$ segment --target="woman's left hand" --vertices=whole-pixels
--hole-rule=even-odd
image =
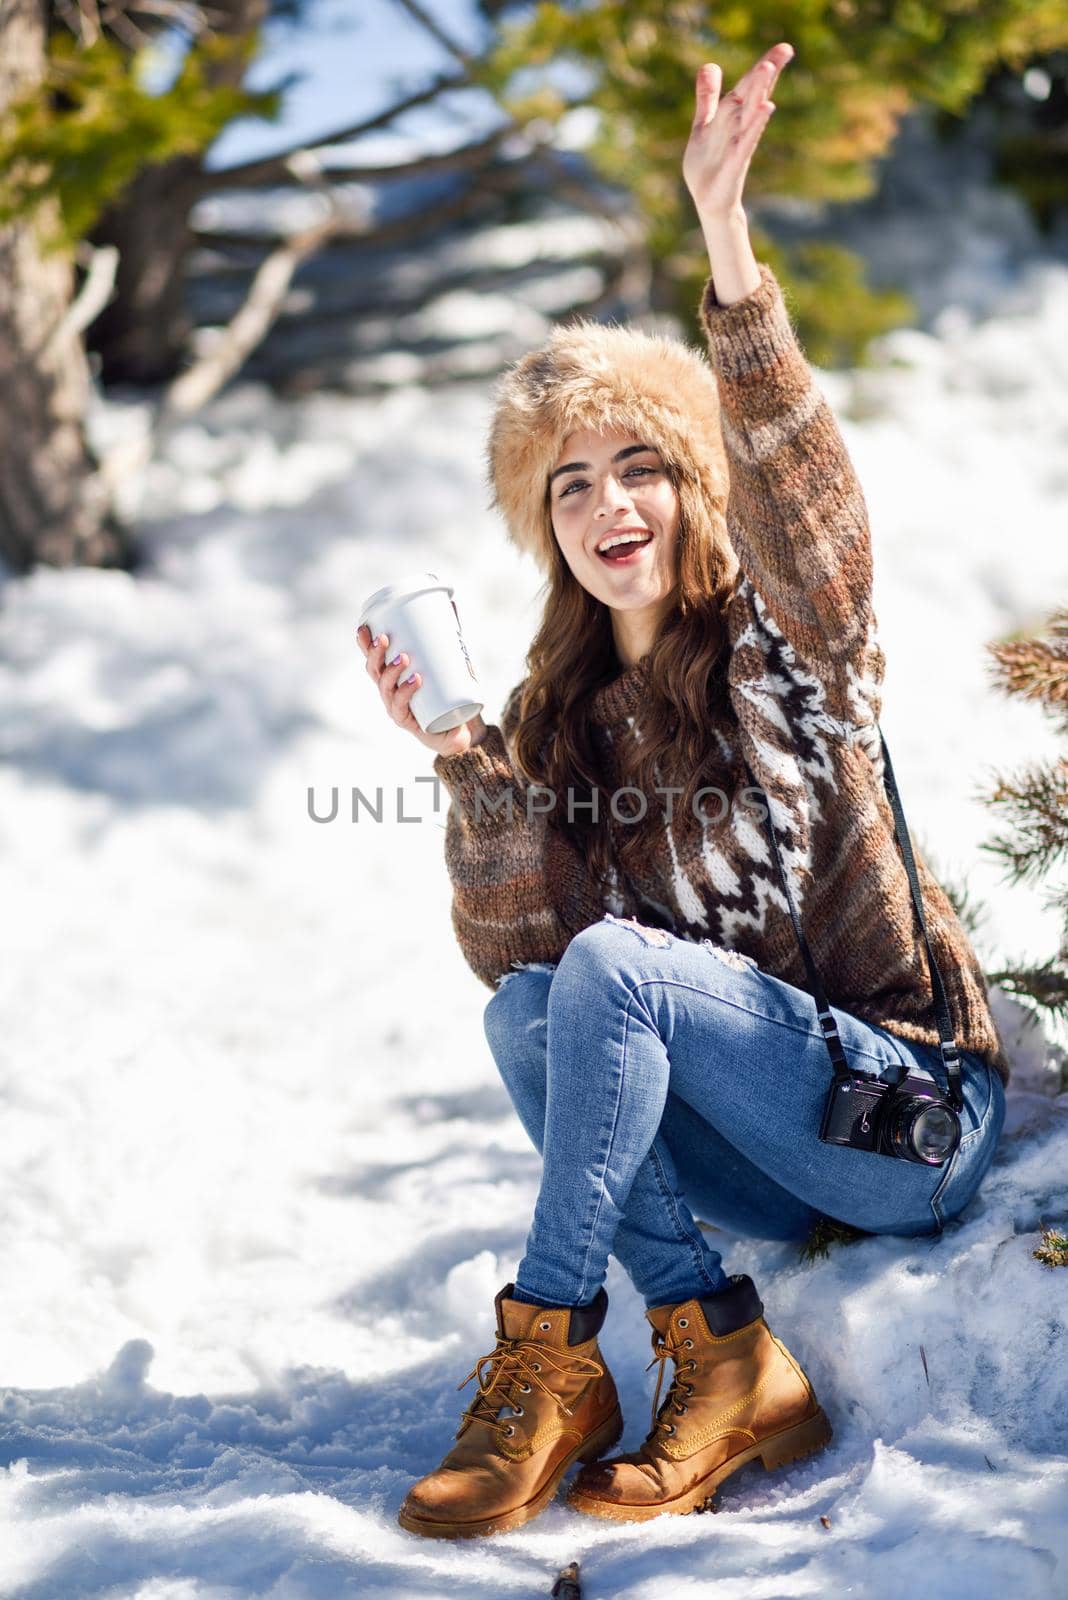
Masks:
[[[750,161],[775,106],[770,97],[780,72],[796,53],[790,43],[782,42],[770,48],[721,101],[722,70],[716,63],[707,63],[699,69],[696,87],[696,110],[683,161],[683,177],[703,222],[722,220],[741,213],[744,182]]]

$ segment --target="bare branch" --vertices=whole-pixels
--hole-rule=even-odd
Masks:
[[[323,167],[323,175],[329,182],[359,182],[380,181],[452,171],[463,171],[478,167],[482,162],[492,158],[514,131],[509,125],[496,130],[487,138],[439,154],[422,156],[408,162],[346,167]]]
[[[149,44],[150,40],[149,34],[137,26],[125,13],[119,12],[112,19],[110,24],[111,30],[118,39],[131,53],[135,53]]]
[[[79,292],[50,336],[44,348],[43,356],[47,361],[66,338],[79,336],[95,319],[109,302],[114,287],[119,259],[119,249],[111,244],[91,249],[86,277]]]
[[[100,15],[94,0],[79,0],[80,26],[80,41],[83,46],[88,48],[95,44],[101,33]]]
[[[268,256],[254,275],[246,300],[232,319],[212,351],[175,379],[164,394],[163,415],[186,415],[199,409],[238,371],[275,322],[294,275],[300,264],[347,224],[340,200],[323,178],[321,166],[310,150],[301,150],[288,160],[289,173],[326,200],[328,215],[320,222],[294,235]]]
[[[161,18],[182,29],[194,39],[209,27],[209,22],[201,6],[190,0],[137,0],[136,4],[127,6],[124,0],[112,0],[101,15],[105,27],[111,26],[116,16],[132,12]]]
[[[506,141],[514,136],[512,125],[504,125],[484,139],[433,155],[419,156],[413,160],[400,163],[337,166],[323,164],[320,169],[324,179],[331,184],[374,182],[452,171],[468,171],[490,161]],[[278,186],[285,183],[291,171],[287,164],[310,147],[301,147],[285,157],[270,158],[273,170],[263,181],[265,186]],[[241,183],[242,190],[260,186],[254,183]]]
[[[396,0],[397,4],[411,16],[417,23],[462,64],[467,65],[473,59],[470,53],[457,43],[425,9],[419,0]]]
[[[557,192],[567,195],[582,208],[602,215],[611,214],[609,210],[587,186],[578,181],[557,152],[548,145],[548,141],[538,140],[537,144],[541,147],[547,162],[557,174]],[[396,0],[397,4],[415,20],[463,66],[469,67],[473,59],[470,53],[447,33],[425,9],[420,0]],[[519,132],[530,138],[529,129],[510,117],[506,131]]]
[[[300,264],[349,223],[342,204],[325,181],[314,155],[302,151],[288,162],[287,172],[324,197],[329,213],[318,223],[289,237],[262,262],[253,277],[247,296],[211,350],[169,384],[155,408],[152,423],[139,438],[119,444],[101,464],[99,475],[112,502],[121,483],[148,463],[163,421],[192,414],[209,401],[239,369],[266,335],[278,315],[294,275]]]
[[[440,75],[428,86],[368,119],[333,131],[316,139],[271,156],[253,160],[231,167],[206,173],[203,182],[203,192],[210,192],[238,185],[245,187],[258,183],[286,181],[286,161],[303,150],[312,150],[353,141],[385,126],[405,112],[427,103],[443,93],[468,86],[467,74]]]
[[[430,207],[405,213],[390,222],[373,227],[354,226],[348,221],[338,232],[343,232],[349,244],[358,248],[377,249],[394,245],[421,233],[434,231],[478,209],[490,196],[522,189],[529,162],[491,169],[481,174],[479,183],[465,188],[461,193]],[[278,236],[248,233],[210,232],[205,230],[193,234],[197,244],[208,249],[231,248],[237,249],[268,248]]]
[[[338,220],[331,218],[295,235],[268,256],[255,274],[246,300],[224,331],[215,348],[172,382],[165,395],[164,414],[187,415],[199,409],[238,371],[254,348],[260,343],[277,317],[293,276],[299,265],[338,230]]]

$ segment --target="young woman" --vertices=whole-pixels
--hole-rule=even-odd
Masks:
[[[473,971],[494,991],[484,1015],[488,1042],[524,1126],[544,1157],[540,1193],[517,1278],[497,1295],[497,1345],[472,1371],[479,1390],[442,1465],[411,1488],[399,1518],[414,1533],[453,1538],[516,1527],[538,1514],[579,1459],[569,1503],[596,1516],[629,1520],[701,1508],[728,1474],[757,1457],[769,1468],[819,1450],[831,1429],[802,1369],[768,1327],[752,1280],[726,1274],[693,1215],[758,1238],[804,1238],[819,1216],[906,1237],[936,1232],[974,1196],[1001,1133],[1008,1069],[976,958],[944,892],[917,856],[925,918],[960,1053],[959,1143],[895,1153],[824,1142],[819,1133],[832,1076],[825,1023],[834,1018],[846,1069],[893,1086],[908,1076],[950,1096],[925,951],[887,797],[878,717],[884,664],[873,617],[866,508],[834,420],[806,365],[772,271],[753,259],[742,202],[743,181],[793,47],[778,43],[721,100],[719,67],[703,66],[683,172],[702,224],[712,268],[700,309],[711,361],[679,342],[583,321],[561,329],[501,379],[490,442],[491,481],[514,542],[533,553],[548,575],[544,618],[498,726],[477,720],[441,736],[423,735],[408,706],[420,676],[380,638],[359,640],[390,717],[429,748],[452,800],[445,839],[456,934]],[[610,1250],[643,1293],[661,1377],[672,1363],[672,1381],[639,1450],[602,1461],[623,1429],[615,1387],[598,1346]],[[821,1024],[791,913],[791,900],[830,1004]]]

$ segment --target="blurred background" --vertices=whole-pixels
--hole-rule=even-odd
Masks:
[[[588,1555],[591,1595],[643,1596],[666,1572],[703,1594],[701,1541],[685,1518],[639,1549],[624,1531],[580,1529],[560,1506],[489,1552],[416,1551],[392,1521],[410,1478],[435,1463],[456,1425],[455,1383],[487,1339],[491,1300],[520,1255],[540,1167],[499,1085],[480,1025],[487,996],[455,947],[430,753],[387,720],[354,639],[362,599],[393,577],[426,567],[451,581],[491,722],[519,678],[539,614],[540,574],[507,545],[483,479],[493,377],[572,313],[700,338],[695,311],[709,264],[680,172],[699,64],[718,60],[728,86],[780,38],[796,47],[746,184],[753,247],[783,283],[804,349],[838,417],[872,515],[877,612],[888,663],[882,719],[912,832],[973,932],[1015,1066],[1006,1139],[963,1240],[934,1243],[921,1281],[908,1241],[872,1240],[804,1263],[785,1247],[726,1240],[732,1270],[751,1271],[840,1420],[833,1482],[815,1507],[825,1466],[799,1468],[786,1487],[742,1486],[728,1506],[745,1538],[717,1545],[717,1577],[783,1593],[781,1572],[891,1600],[915,1574],[985,1558],[968,1594],[1044,1595],[1064,1545],[1055,1421],[1068,1399],[1048,1351],[1065,1242],[1068,781],[1068,9],[1063,0],[820,0],[801,6],[669,0],[149,0],[5,0],[0,12],[0,856],[3,875],[0,1395],[0,1593],[47,1597],[547,1595],[555,1563]],[[635,1444],[646,1412],[641,1308],[613,1264],[610,1351]],[[874,1397],[856,1374],[884,1369],[888,1337],[905,1354]]]

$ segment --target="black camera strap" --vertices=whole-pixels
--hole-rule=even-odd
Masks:
[[[906,868],[912,899],[926,950],[934,1009],[943,1063],[947,1074],[950,1102],[958,1111],[964,1106],[961,1084],[960,1052],[955,1041],[947,996],[928,933],[919,881],[907,826],[885,739],[877,723],[884,760],[884,785],[894,818],[895,835]],[[745,766],[753,788],[762,796],[768,814],[768,829],[776,862],[783,884],[794,929],[805,965],[820,1024],[836,1078],[850,1077],[853,1073],[845,1059],[838,1027],[829,1005],[801,924],[781,855],[767,797],[746,762]]]

